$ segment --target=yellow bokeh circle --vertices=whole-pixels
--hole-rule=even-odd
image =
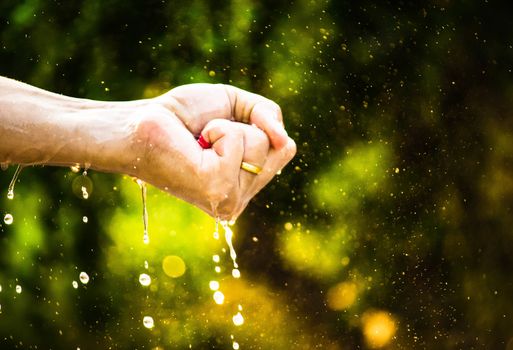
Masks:
[[[186,268],[186,266],[183,260],[178,256],[171,255],[165,257],[162,262],[162,267],[165,274],[170,277],[175,278],[182,276],[185,272]]]

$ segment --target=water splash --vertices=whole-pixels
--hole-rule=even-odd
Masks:
[[[238,269],[238,265],[236,261],[237,255],[233,246],[233,232],[229,226],[228,222],[226,221],[221,221],[221,224],[224,230],[225,234],[225,240],[229,248],[230,256],[232,260],[233,264],[232,275],[235,278],[240,278],[240,272]]]
[[[143,224],[144,228],[143,241],[144,244],[149,244],[148,225],[148,216],[146,203],[147,193],[146,183],[139,179],[134,180],[136,181],[136,182],[139,186],[141,190],[142,203],[143,209]]]
[[[233,265],[232,274],[233,278],[240,278],[241,274],[236,260],[237,256],[233,244],[233,232],[229,226],[234,224],[234,222],[221,221],[219,218],[216,218],[214,231],[213,235],[214,239],[219,240],[219,224],[223,227],[225,235],[225,239]],[[214,302],[218,305],[224,304],[225,298],[224,294],[220,291],[220,283],[214,279],[209,282],[209,289],[214,292],[213,295]],[[232,318],[233,324],[238,327],[244,324],[244,318],[242,314],[242,307],[239,303],[237,313]],[[216,273],[221,273],[220,260],[220,256],[217,254],[213,254],[212,259],[215,264],[214,269]],[[241,347],[235,339],[234,334],[230,335],[232,342],[232,348],[237,350]],[[226,253],[226,249],[222,248],[222,252]]]
[[[8,187],[8,189],[7,198],[11,200],[14,198],[14,187],[19,176],[24,167],[23,165],[18,165],[11,181]]]

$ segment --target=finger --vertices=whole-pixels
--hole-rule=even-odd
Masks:
[[[242,130],[233,123],[227,120],[213,120],[207,124],[202,132],[204,139],[212,144],[212,148],[204,150],[206,156],[212,158],[216,158],[217,165],[216,170],[210,175],[214,177],[211,182],[212,187],[209,191],[213,206],[217,207],[217,215],[222,218],[229,219],[233,216],[234,209],[237,208],[240,198],[239,173],[244,151],[244,136]]]
[[[257,127],[244,124],[238,123],[243,131],[244,133],[244,150],[243,161],[258,168],[263,169],[270,148],[269,139],[265,133]],[[251,190],[252,185],[256,179],[256,174],[246,170],[242,169],[240,173],[240,185],[243,197],[247,197],[247,192]]]
[[[284,168],[289,161],[293,158],[296,153],[296,147],[295,143],[292,139],[288,138],[285,146],[278,150],[273,148],[269,151],[262,171],[259,175],[255,176],[255,180],[252,185],[248,190],[245,196],[248,199],[240,204],[236,211],[236,216],[240,215],[240,214],[248,204],[249,200],[257,194],[263,187],[269,183],[276,174]]]
[[[269,101],[265,101],[256,104],[251,112],[250,118],[250,122],[261,128],[266,133],[270,140],[272,145],[276,149],[280,149],[286,145],[288,137],[287,133],[283,125],[281,110],[278,105]]]
[[[283,119],[280,107],[274,102],[261,96],[229,85],[225,85],[226,90],[229,97],[232,108],[232,115],[235,120],[242,122],[256,125],[266,133],[270,140],[273,147],[279,150],[286,145],[288,136],[283,124]]]

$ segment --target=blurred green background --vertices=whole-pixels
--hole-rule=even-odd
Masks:
[[[148,193],[150,245],[143,245],[142,207],[139,187],[131,178],[89,171],[90,197],[84,200],[75,185],[85,178],[68,168],[30,167],[23,170],[16,185],[14,200],[7,200],[7,188],[16,167],[0,171],[0,215],[11,214],[14,222],[0,225],[0,349],[231,349],[234,337],[242,349],[513,349],[513,31],[510,1],[325,1],[315,0],[233,1],[4,0],[0,2],[0,73],[61,94],[103,100],[124,100],[155,96],[177,85],[197,82],[230,83],[272,98],[282,106],[289,134],[297,141],[298,153],[288,168],[256,197],[234,227],[242,279],[230,277],[231,263],[220,242],[212,238],[215,221],[196,209],[150,187]],[[217,279],[226,301],[216,306],[208,283]],[[245,323],[238,328],[231,322],[240,303]],[[145,288],[138,281],[140,273],[149,273],[153,282]],[[213,254],[220,254],[221,274],[214,272]],[[143,316],[152,316],[154,328],[143,326]],[[89,283],[80,283],[79,273],[87,272]],[[171,272],[163,270],[163,261],[172,261]]]

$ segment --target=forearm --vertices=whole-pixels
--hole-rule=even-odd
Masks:
[[[131,142],[127,139],[133,134],[132,129],[136,127],[135,122],[130,123],[128,119],[140,102],[103,102],[74,98],[56,94],[0,76],[0,162],[5,163],[63,165],[79,164],[107,171],[123,170],[121,163],[129,162],[127,150],[122,148],[130,147]],[[120,155],[125,155],[128,159],[120,159]]]

